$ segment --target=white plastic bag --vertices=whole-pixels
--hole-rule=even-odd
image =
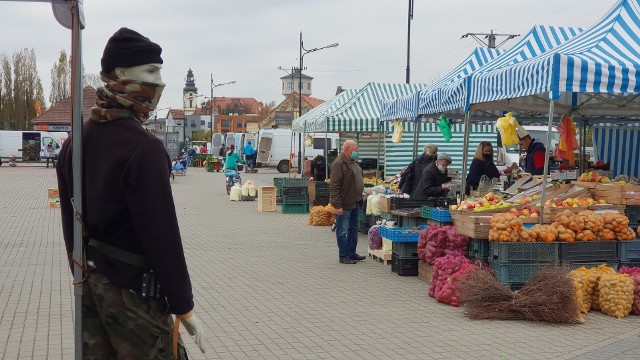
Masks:
[[[241,190],[241,195],[244,196],[249,196],[249,187],[246,183],[242,185]]]
[[[233,186],[230,191],[230,200],[233,201],[241,201],[242,188],[237,184]]]

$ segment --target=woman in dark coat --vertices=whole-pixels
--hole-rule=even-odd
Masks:
[[[438,148],[435,144],[425,144],[422,155],[412,161],[405,169],[402,173],[400,178],[399,189],[401,189],[402,193],[408,194],[413,198],[414,191],[424,169],[436,159]]]
[[[428,197],[444,197],[448,194],[449,188],[447,184],[452,180],[448,175],[448,167],[452,161],[451,157],[447,153],[442,153],[437,155],[437,160],[428,165],[424,170],[412,197],[418,199],[424,199]]]
[[[483,175],[486,175],[490,179],[499,178],[500,174],[493,160],[493,148],[491,143],[487,141],[484,141],[479,144],[469,169],[469,172],[467,178],[467,182],[468,190],[477,189]]]
[[[326,168],[326,164],[324,156],[318,155],[311,161],[311,175],[315,181],[325,181],[327,177]]]

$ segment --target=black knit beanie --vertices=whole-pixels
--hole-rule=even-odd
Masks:
[[[161,57],[162,48],[157,44],[137,32],[127,28],[123,27],[113,34],[106,44],[101,61],[102,72],[108,74],[117,67],[130,67],[153,63],[160,64],[164,63]]]

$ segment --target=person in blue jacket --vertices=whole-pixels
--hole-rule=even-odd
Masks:
[[[524,162],[524,171],[532,175],[543,175],[544,171],[544,166],[547,156],[547,152],[544,144],[532,138],[524,128],[520,127],[517,129],[517,133],[519,140],[519,145],[522,150],[526,151]]]
[[[245,173],[247,172],[250,167],[252,172],[253,171],[255,167],[256,159],[256,152],[252,145],[251,141],[248,141],[242,151],[245,157],[245,159],[247,166],[245,169]]]
[[[481,141],[475,153],[474,157],[470,166],[467,181],[468,190],[477,189],[483,175],[486,175],[490,179],[501,177],[499,171],[494,163],[493,150],[492,144],[488,141]]]

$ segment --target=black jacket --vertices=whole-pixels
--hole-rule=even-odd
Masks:
[[[493,161],[479,160],[474,158],[470,166],[469,171],[467,178],[467,184],[470,188],[475,189],[479,186],[480,180],[483,175],[486,175],[490,179],[497,178],[501,177],[499,171]]]
[[[327,177],[326,174],[326,162],[324,161],[323,160],[322,164],[317,164],[316,161],[312,161],[311,164],[311,175],[314,179],[316,181],[325,181]]]
[[[442,188],[441,185],[450,181],[450,179],[446,173],[442,174],[436,165],[434,161],[425,168],[419,181],[411,198],[422,199],[429,197],[441,197],[446,196],[448,189]]]
[[[412,161],[406,168],[402,173],[400,181],[399,186],[403,193],[408,194],[413,197],[415,191],[416,185],[419,181],[422,173],[427,166],[435,161],[435,157],[422,154],[422,155]]]
[[[89,121],[84,123],[83,146],[84,209],[83,216],[89,237],[127,251],[142,255],[153,269],[167,299],[170,311],[175,314],[182,314],[192,310],[194,304],[190,279],[185,259],[169,178],[171,166],[170,159],[162,143],[133,119],[119,119],[104,123]],[[72,137],[62,145],[57,173],[61,205],[63,233],[67,251],[70,255],[73,250],[73,209],[70,201],[73,196],[72,159]],[[140,291],[143,269],[118,261],[106,256],[91,246],[86,246],[87,259],[92,260],[99,272],[119,287]]]

